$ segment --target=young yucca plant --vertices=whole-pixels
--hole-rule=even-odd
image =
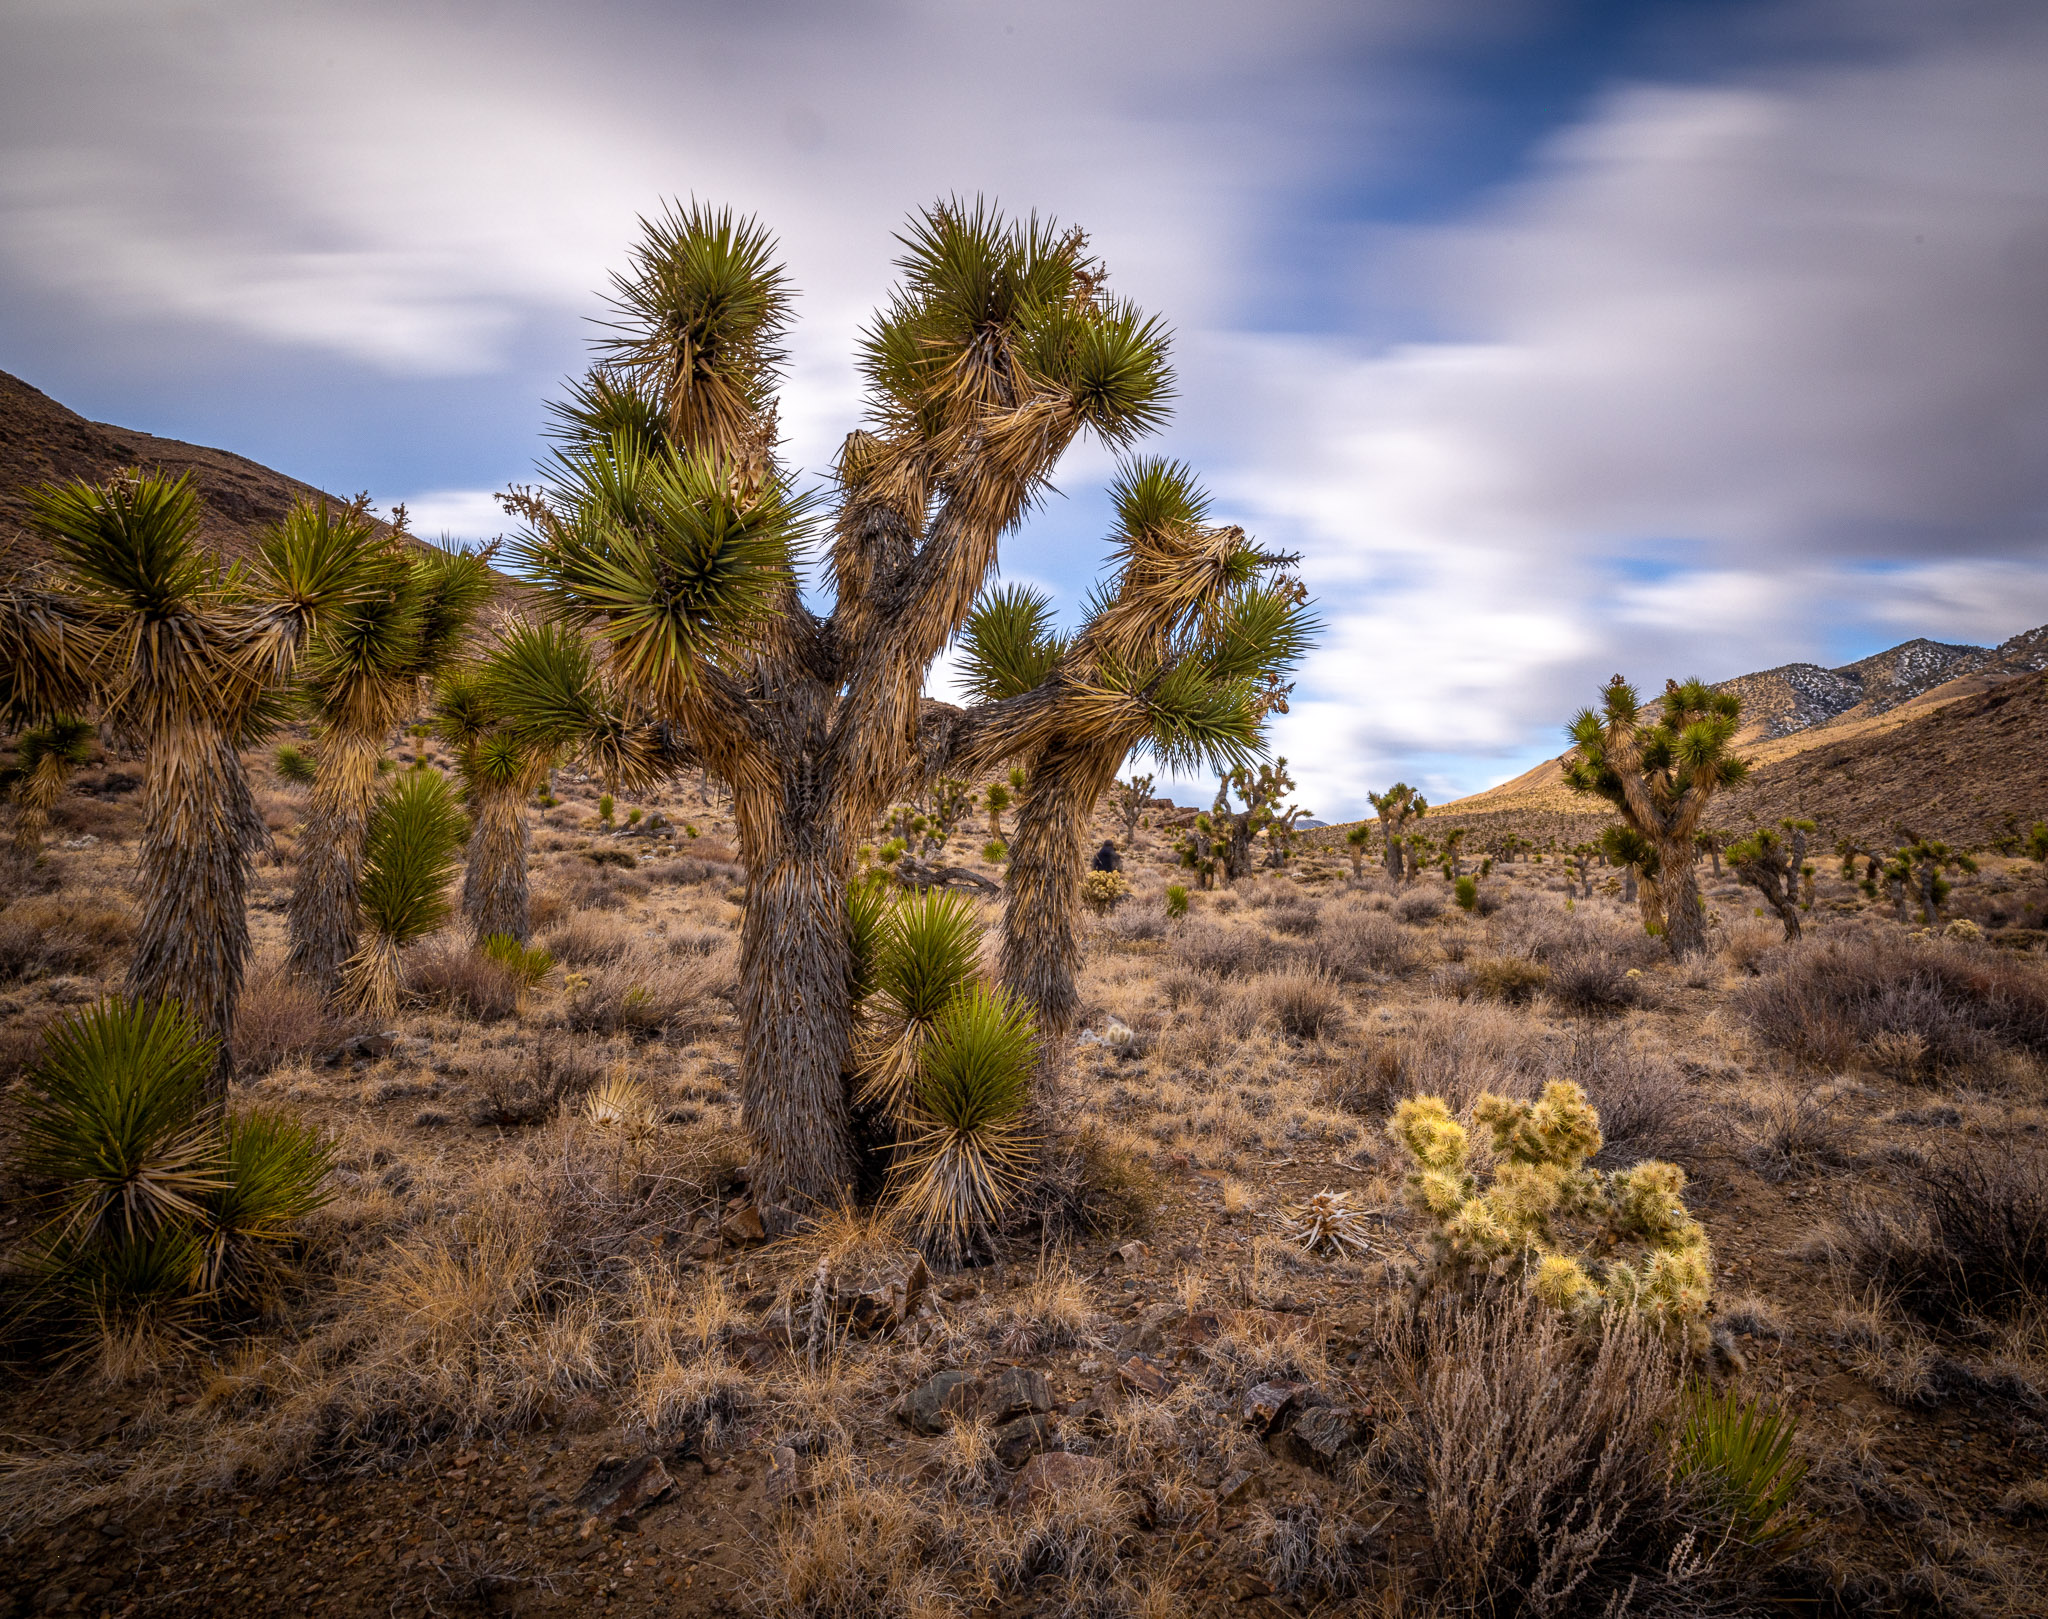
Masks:
[[[58,715],[42,726],[25,731],[17,740],[15,762],[6,775],[11,800],[18,806],[12,844],[17,853],[31,858],[39,852],[53,809],[72,773],[89,760],[97,730],[90,722],[68,715]]]
[[[1752,1548],[1788,1550],[1802,1537],[1807,1527],[1794,1502],[1808,1463],[1794,1451],[1796,1421],[1781,1408],[1760,1399],[1746,1399],[1732,1386],[1719,1395],[1697,1383],[1689,1392],[1678,1438],[1678,1472],[1703,1489],[1712,1507],[1725,1520],[1733,1536]]]
[[[321,1134],[283,1115],[254,1111],[228,1120],[223,1147],[224,1184],[206,1197],[196,1235],[202,1248],[198,1284],[204,1291],[253,1303],[265,1300],[280,1279],[296,1222],[326,1204],[332,1196],[325,1183],[334,1163],[333,1146]]]
[[[448,891],[465,831],[464,819],[444,777],[431,769],[403,772],[371,815],[366,841],[368,859],[359,890],[361,921],[356,947],[344,966],[339,993],[343,1005],[381,1019],[396,1012],[400,985],[399,958],[403,947],[443,927],[453,911]]]
[[[19,1165],[26,1179],[49,1186],[54,1209],[46,1239],[53,1250],[75,1254],[149,1236],[172,1223],[196,1220],[226,1183],[219,1131],[204,1115],[205,1088],[216,1057],[214,1041],[171,1003],[148,1005],[110,999],[55,1026],[46,1037],[43,1055],[32,1071],[19,1136]]]
[[[1184,919],[1189,913],[1190,906],[1189,891],[1185,884],[1174,883],[1166,885],[1165,894],[1166,911],[1169,918],[1175,920]]]
[[[288,744],[277,748],[273,761],[273,770],[278,779],[291,786],[304,787],[312,785],[317,778],[318,762],[315,756],[307,750],[295,745]]]
[[[188,1342],[198,1336],[209,1300],[199,1285],[205,1258],[200,1238],[184,1225],[168,1225],[151,1232],[128,1235],[51,1256],[42,1279],[41,1309],[53,1314],[79,1350],[97,1360],[101,1375],[110,1381],[123,1381],[155,1363],[166,1348]]]
[[[551,952],[541,947],[525,945],[509,934],[494,934],[483,940],[479,948],[486,957],[504,967],[522,991],[538,985],[555,966],[555,958]]]
[[[919,1048],[914,1100],[915,1126],[904,1142],[889,1176],[894,1196],[927,1248],[957,1263],[982,1245],[1029,1176],[1033,1144],[1024,1120],[1039,1044],[1035,1023],[1026,1005],[1005,990],[976,985],[948,1002]]]
[[[902,1131],[914,1109],[920,1049],[940,1019],[972,983],[978,969],[981,926],[967,897],[939,889],[899,901],[878,929],[869,921],[873,987],[863,1001],[855,1042],[855,1065],[861,1081],[860,1100]]]

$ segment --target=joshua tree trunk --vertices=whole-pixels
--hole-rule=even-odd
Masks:
[[[1936,895],[1936,885],[1939,875],[1934,865],[1922,863],[1917,869],[1916,874],[1924,925],[1931,930],[1940,926],[1939,904]]]
[[[1695,848],[1690,836],[1658,841],[1658,870],[1656,886],[1662,908],[1665,934],[1672,954],[1679,957],[1706,951],[1705,921],[1694,871]]]
[[[288,968],[308,978],[325,996],[338,990],[343,968],[357,948],[358,896],[369,819],[375,799],[380,746],[376,739],[352,735],[337,729],[326,738],[297,849],[297,868],[289,908],[290,948]]]
[[[475,822],[467,850],[462,909],[478,941],[500,934],[510,935],[524,945],[530,938],[524,787],[501,788],[473,786],[470,806]]]
[[[741,943],[742,1021],[747,1034],[741,1069],[742,1123],[755,1147],[753,1193],[758,1207],[788,1204],[801,1211],[829,1203],[854,1182],[854,1148],[846,1076],[850,1027],[849,972],[845,895],[852,873],[843,840],[809,804],[781,818],[774,850],[762,851],[746,831],[759,817],[741,813],[742,842],[749,874]]]
[[[53,808],[60,798],[72,769],[70,762],[51,756],[46,756],[38,761],[21,791],[19,809],[13,832],[13,849],[19,856],[32,857],[39,853],[46,835]]]
[[[233,1024],[249,947],[246,894],[250,855],[267,840],[240,758],[231,743],[210,727],[187,725],[167,728],[149,749],[140,862],[145,904],[126,980],[129,996],[146,1003],[173,1001],[220,1042],[219,1059],[209,1084],[209,1096],[222,1101],[233,1066]]]

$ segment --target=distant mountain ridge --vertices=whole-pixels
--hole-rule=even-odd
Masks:
[[[2014,675],[2048,668],[2048,625],[2013,636],[1995,648],[1917,638],[1832,670],[1812,663],[1793,663],[1716,682],[1716,689],[1734,692],[1743,699],[1745,730],[1751,737],[1774,739],[1846,718],[1864,718],[1884,713],[1954,680],[1972,674]]]

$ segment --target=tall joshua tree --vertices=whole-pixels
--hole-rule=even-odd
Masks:
[[[1399,883],[1404,877],[1403,828],[1411,817],[1418,818],[1426,815],[1428,808],[1426,800],[1417,790],[1405,783],[1397,783],[1384,793],[1369,793],[1368,797],[1381,824],[1385,867],[1390,877]]]
[[[12,846],[17,855],[32,857],[39,853],[52,811],[74,771],[89,760],[96,731],[90,722],[68,714],[58,714],[42,725],[25,730],[17,740],[14,764],[1,778],[7,782],[9,796],[17,807]]]
[[[964,626],[995,565],[1000,541],[1043,493],[1064,450],[1083,434],[1118,449],[1162,422],[1170,389],[1164,329],[1106,291],[1106,275],[1080,233],[954,203],[929,209],[904,231],[900,287],[861,339],[868,422],[842,445],[835,486],[820,505],[795,494],[775,456],[775,392],[791,292],[765,230],[723,212],[671,209],[650,223],[615,291],[615,332],[558,413],[559,447],[540,487],[511,497],[529,527],[524,557],[556,614],[601,642],[618,689],[680,733],[730,789],[748,878],[742,938],[742,1101],[760,1199],[835,1200],[853,1183],[855,1149],[847,1091],[850,1008],[847,892],[861,846],[886,806],[944,775],[980,780],[1008,760],[1036,759],[1019,821],[1058,795],[1085,796],[1094,760],[1068,780],[1040,781],[1060,739],[1090,739],[1135,713],[1149,726],[1198,680],[1176,664],[1145,661],[1157,625],[1220,612],[1211,543],[1142,544],[1126,556],[1115,594],[1127,610],[1023,692],[952,711],[922,697],[931,663]],[[832,611],[814,613],[799,591],[796,564],[811,531],[823,526]],[[1249,683],[1211,716],[1251,749]]]
[[[307,513],[305,521],[331,528],[363,552],[365,588],[357,601],[332,616],[308,650],[302,675],[319,742],[289,907],[290,967],[330,995],[337,990],[343,965],[355,951],[366,840],[386,740],[416,709],[424,683],[454,651],[492,587],[485,559],[462,553],[419,554],[403,548],[396,535],[381,539],[361,503]]]
[[[1780,822],[1781,830],[1761,828],[1727,846],[1728,860],[1739,881],[1756,889],[1783,923],[1786,941],[1796,941],[1801,935],[1798,884],[1805,862],[1808,835],[1817,829],[1811,819],[1787,818]]]
[[[1573,790],[1607,799],[1654,853],[1667,945],[1676,959],[1706,950],[1705,921],[1694,872],[1697,834],[1715,792],[1744,780],[1750,765],[1730,752],[1739,722],[1740,698],[1733,693],[1713,690],[1698,680],[1669,681],[1656,709],[1647,713],[1634,689],[1618,674],[1604,687],[1601,710],[1583,709],[1568,729],[1575,751],[1565,773]]]
[[[228,572],[194,546],[199,504],[188,480],[138,474],[97,486],[77,483],[31,491],[31,520],[50,539],[56,570],[47,596],[16,592],[0,609],[14,618],[0,640],[30,654],[48,643],[48,616],[69,617],[76,672],[68,676],[44,657],[39,668],[9,670],[16,695],[40,682],[52,705],[76,703],[80,675],[104,725],[147,751],[145,808],[140,853],[143,907],[126,987],[140,1003],[175,1002],[221,1044],[213,1082],[219,1095],[232,1068],[228,1044],[249,946],[245,896],[250,855],[266,838],[239,753],[272,731],[300,654],[326,614],[345,608],[363,588],[356,539],[299,508],[263,537],[252,565]]]
[[[1114,807],[1122,826],[1124,843],[1128,848],[1134,841],[1141,817],[1149,804],[1155,782],[1152,774],[1138,774],[1134,772],[1129,780],[1116,782],[1114,790]]]

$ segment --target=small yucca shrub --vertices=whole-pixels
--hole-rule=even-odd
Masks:
[[[273,769],[279,780],[294,786],[311,786],[317,776],[317,761],[308,750],[289,744],[278,748],[274,756]]]
[[[345,1006],[381,1018],[396,1012],[401,984],[400,951],[446,925],[454,906],[448,890],[468,828],[445,777],[433,770],[417,769],[403,773],[376,805],[366,833],[366,864],[359,891],[361,929],[356,949],[344,966],[339,994]]]
[[[514,936],[503,933],[490,935],[482,941],[479,948],[485,957],[505,969],[522,990],[539,984],[554,967],[555,959],[551,951],[536,945],[524,945]]]
[[[1180,883],[1168,884],[1165,890],[1166,913],[1170,919],[1178,920],[1183,919],[1188,915],[1190,906],[1189,891],[1185,885]]]
[[[1476,910],[1478,905],[1478,889],[1477,880],[1473,877],[1468,875],[1456,877],[1454,885],[1454,899],[1457,906],[1468,913]]]
[[[958,893],[934,889],[900,900],[881,917],[874,913],[875,897],[863,898],[854,909],[856,948],[866,950],[872,980],[860,1007],[854,1054],[862,1104],[876,1109],[901,1132],[913,1108],[920,1048],[945,1009],[971,985],[978,971],[981,928],[969,899]]]
[[[915,1089],[916,1119],[890,1173],[895,1194],[927,1247],[957,1261],[976,1250],[1026,1182],[1032,1147],[1023,1121],[1039,1044],[1030,1010],[1006,991],[978,984],[947,1003],[920,1046]]]
[[[225,1119],[208,1107],[203,1084],[215,1061],[216,1043],[173,1006],[107,1001],[54,1027],[28,1083],[17,1167],[51,1212],[31,1242],[31,1276],[38,1305],[62,1321],[96,1334],[106,1365],[131,1362],[145,1343],[191,1331],[209,1305],[258,1302],[281,1278],[296,1222],[325,1202],[332,1151],[313,1131],[265,1113]]]
[[[597,809],[599,820],[604,826],[609,827],[613,824],[615,805],[613,794],[601,794],[597,802]]]
[[[1690,1389],[1678,1434],[1677,1471],[1702,1491],[1709,1509],[1723,1520],[1734,1538],[1753,1548],[1787,1550],[1803,1536],[1807,1526],[1794,1503],[1808,1464],[1794,1449],[1796,1422],[1784,1409],[1760,1399],[1744,1399],[1733,1386],[1718,1395],[1701,1384]]]
[[[1007,860],[1009,851],[1006,842],[1000,838],[993,838],[983,845],[982,852],[983,859],[992,864],[1000,864]]]

